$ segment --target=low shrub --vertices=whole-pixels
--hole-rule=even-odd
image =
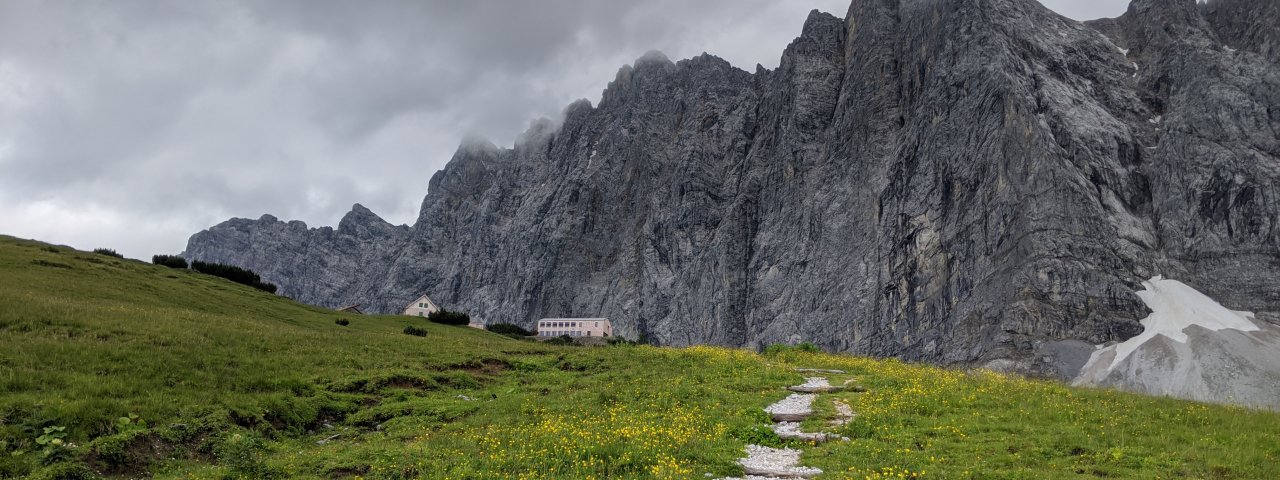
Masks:
[[[33,480],[86,480],[93,479],[98,477],[88,465],[78,461],[66,461],[52,464],[40,470],[33,473],[29,478]]]
[[[555,345],[576,345],[572,337],[568,335],[563,335],[551,338],[545,341],[544,343]]]
[[[467,325],[471,322],[469,315],[463,312],[449,311],[445,309],[441,309],[429,314],[426,319],[434,323],[459,326]]]
[[[410,335],[421,337],[425,337],[428,333],[425,329],[413,326],[406,326],[403,331],[403,333]]]
[[[181,269],[187,269],[189,266],[187,260],[181,256],[171,255],[153,255],[152,262],[153,264],[165,266],[170,268]]]
[[[251,433],[235,433],[224,438],[215,448],[214,452],[218,462],[226,466],[233,472],[249,478],[263,478],[268,476],[269,471],[262,461],[264,447],[261,441]]]
[[[498,323],[494,324],[486,325],[485,329],[491,332],[505,335],[522,337],[527,336],[533,336],[532,332],[516,325],[508,323]]]
[[[145,465],[150,459],[139,456],[138,450],[146,450],[135,448],[139,445],[144,445],[153,440],[143,429],[95,438],[89,447],[98,462],[112,469],[118,469]]]
[[[97,254],[119,258],[125,258],[120,254],[113,249],[101,248],[97,248],[92,251]]]
[[[346,319],[337,319],[334,323],[340,326],[348,326],[350,323],[350,321]]]

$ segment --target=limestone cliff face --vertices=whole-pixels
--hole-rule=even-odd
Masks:
[[[1020,368],[1067,376],[1057,356],[1064,339],[1098,343],[1134,336],[1146,311],[1132,292],[1140,280],[1160,273],[1179,278],[1234,308],[1273,318],[1280,309],[1280,70],[1275,61],[1275,10],[1270,0],[1220,0],[1198,7],[1193,0],[1137,0],[1123,17],[1084,24],[1066,19],[1029,0],[854,0],[844,19],[814,11],[775,70],[742,71],[709,54],[675,63],[654,52],[621,69],[596,106],[582,100],[567,107],[563,124],[538,123],[508,149],[475,142],[463,145],[446,168],[433,176],[416,225],[394,228],[358,206],[336,230],[263,219],[228,221],[191,237],[186,256],[251,267],[298,300],[325,305],[360,303],[391,313],[422,292],[485,321],[526,325],[547,316],[608,316],[622,336],[645,335],[667,344],[753,345],[809,340],[835,350],[944,362],[1018,359]],[[1271,14],[1239,17],[1229,12],[1254,10]]]

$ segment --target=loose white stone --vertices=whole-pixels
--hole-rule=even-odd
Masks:
[[[777,449],[755,445],[748,445],[746,448],[747,458],[740,459],[739,463],[743,466],[745,474],[750,476],[782,478],[809,478],[821,474],[822,470],[810,467],[799,466],[801,451],[792,449]]]
[[[816,395],[810,394],[792,394],[787,397],[765,408],[765,412],[769,414],[773,420],[778,422],[785,421],[801,421],[807,418],[813,414],[812,405]]]

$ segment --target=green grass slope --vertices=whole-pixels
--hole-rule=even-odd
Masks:
[[[788,350],[768,355],[719,348],[563,347],[516,340],[469,328],[434,325],[415,317],[349,315],[310,307],[214,277],[0,236],[0,477],[71,478],[341,478],[693,478],[741,474],[735,462],[745,444],[785,445],[770,432],[761,408],[787,395],[783,387],[803,381],[792,366],[843,368],[869,392],[825,395],[816,405],[829,415],[832,398],[846,399],[859,416],[838,431],[853,440],[816,446],[788,444],[805,450],[805,463],[827,470],[823,478],[1280,478],[1280,414],[1081,389],[990,374]],[[426,329],[424,338],[403,334],[406,325]]]

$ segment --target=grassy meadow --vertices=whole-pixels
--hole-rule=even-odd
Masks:
[[[0,478],[680,478],[741,475],[736,461],[746,443],[803,448],[805,464],[826,470],[822,478],[1280,478],[1280,414],[1070,387],[994,374],[783,349],[766,355],[724,348],[584,347],[547,345],[463,327],[436,325],[416,317],[351,315],[310,307],[216,277],[0,236]],[[816,405],[829,415],[831,398],[845,398],[859,416],[838,431],[852,440],[816,445],[782,442],[770,430],[761,408],[786,396],[785,386],[804,381],[792,366],[843,369],[868,392],[825,394]],[[406,325],[426,329],[425,337],[404,334]],[[818,429],[824,418],[806,421]]]

